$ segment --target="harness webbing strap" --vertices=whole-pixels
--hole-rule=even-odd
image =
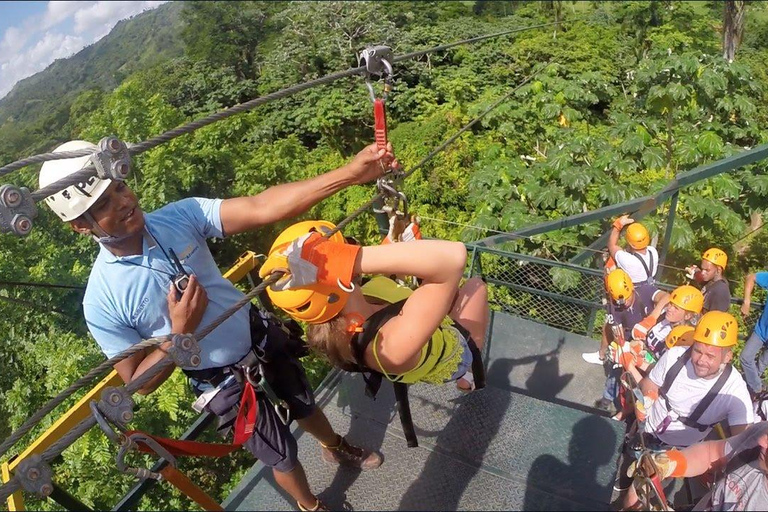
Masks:
[[[678,419],[682,424],[703,432],[712,427],[712,425],[703,425],[698,422],[701,417],[711,404],[726,383],[732,371],[732,366],[728,364],[712,388],[706,394],[689,416],[685,418],[681,417]],[[691,358],[691,349],[688,349],[672,366],[665,377],[663,384],[658,393],[664,400],[668,411],[672,410],[667,396],[672,385],[679,374]]]
[[[351,341],[352,354],[357,364],[357,371],[363,374],[366,385],[366,394],[370,397],[374,399],[380,388],[383,375],[379,372],[368,368],[365,364],[365,352],[369,344],[373,341],[381,326],[393,317],[399,314],[405,302],[405,298],[404,300],[388,305],[370,316],[362,326],[362,331],[354,336]]]
[[[412,419],[408,394],[408,385],[400,382],[393,383],[394,391],[397,403],[397,407],[403,431],[408,447],[418,447],[418,441]]]
[[[642,256],[635,252],[630,252],[630,254],[634,255],[640,262],[645,271],[647,276],[647,280],[650,284],[651,280],[655,279],[655,273],[652,273],[650,269],[653,269],[654,265],[653,253],[648,251],[650,262],[650,268],[646,263]]]
[[[197,441],[185,440],[179,440],[156,436],[151,435],[140,431],[131,430],[126,432],[126,437],[137,432],[154,440],[171,454],[175,456],[198,456],[215,457],[217,458],[226,456],[240,448],[241,445],[237,444],[207,443]],[[151,448],[142,443],[136,443],[137,449],[145,453],[156,454]]]
[[[173,485],[183,493],[198,504],[203,510],[210,511],[224,511],[223,507],[215,501],[206,493],[183,473],[178,470],[169,464],[162,468],[159,472],[163,475],[164,479]]]

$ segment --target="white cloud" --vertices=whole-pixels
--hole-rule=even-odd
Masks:
[[[84,8],[78,9],[74,14],[74,18],[75,24],[74,29],[75,33],[100,33],[101,37],[110,31],[119,20],[132,16],[141,12],[158,6],[164,2],[156,1],[144,1],[140,2],[128,1],[98,1],[92,5]]]
[[[130,17],[161,5],[165,1],[122,1],[110,2],[50,1],[44,14],[29,17],[19,26],[8,28],[0,41],[0,98],[4,97],[18,81],[44,69],[56,59],[69,57],[108,34],[120,20]]]
[[[48,1],[47,8],[42,22],[41,29],[46,30],[57,25],[74,15],[78,11],[89,7],[95,2],[71,1]]]
[[[83,37],[47,32],[37,43],[22,52],[14,54],[8,59],[0,63],[1,72],[0,77],[0,96],[4,96],[16,82],[41,70],[56,59],[71,56],[85,46]]]
[[[9,27],[6,31],[0,44],[0,54],[5,55],[13,54],[23,48],[29,37],[29,32],[16,27]]]

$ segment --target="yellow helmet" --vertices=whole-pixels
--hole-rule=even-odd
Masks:
[[[282,309],[294,319],[312,324],[319,324],[329,321],[339,314],[348,300],[349,292],[333,286],[315,284],[306,287],[277,291],[267,286],[267,292],[273,304]],[[313,231],[327,233],[336,226],[328,221],[317,221],[305,221],[294,224],[280,233],[270,249],[269,254],[285,249],[294,240]],[[345,239],[340,231],[330,237],[331,242],[346,243]]]
[[[738,340],[738,325],[736,319],[728,313],[720,311],[710,311],[701,317],[695,329],[693,337],[695,341],[706,344],[719,347],[731,347],[737,344]]]
[[[701,291],[694,287],[689,285],[684,285],[677,288],[672,292],[670,302],[681,309],[690,312],[700,314],[704,303],[704,297]]]
[[[617,305],[624,305],[634,291],[634,286],[628,274],[623,269],[617,269],[609,273],[606,279],[606,287],[611,298]]]
[[[635,250],[641,250],[646,248],[650,242],[650,238],[648,230],[641,224],[637,223],[631,223],[626,229],[625,238],[628,244]]]
[[[702,258],[704,260],[710,261],[712,263],[720,267],[724,270],[726,266],[728,258],[725,252],[717,248],[710,248],[703,253]]]
[[[671,348],[675,346],[690,346],[693,342],[693,337],[694,327],[687,325],[679,325],[674,327],[666,337],[665,341],[667,348]]]

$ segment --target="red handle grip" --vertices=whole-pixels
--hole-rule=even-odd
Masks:
[[[387,131],[385,105],[383,99],[376,99],[374,102],[374,119],[375,123],[374,125],[375,139],[378,149],[385,149],[387,145]]]

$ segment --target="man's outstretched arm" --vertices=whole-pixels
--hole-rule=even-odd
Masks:
[[[390,165],[397,165],[390,144],[386,150],[377,150],[376,144],[372,144],[363,149],[347,164],[335,170],[306,180],[273,186],[255,196],[227,199],[222,202],[220,212],[223,231],[227,236],[251,230],[285,219],[294,217],[303,213],[316,204],[335,193],[351,185],[367,183],[381,176]]]

